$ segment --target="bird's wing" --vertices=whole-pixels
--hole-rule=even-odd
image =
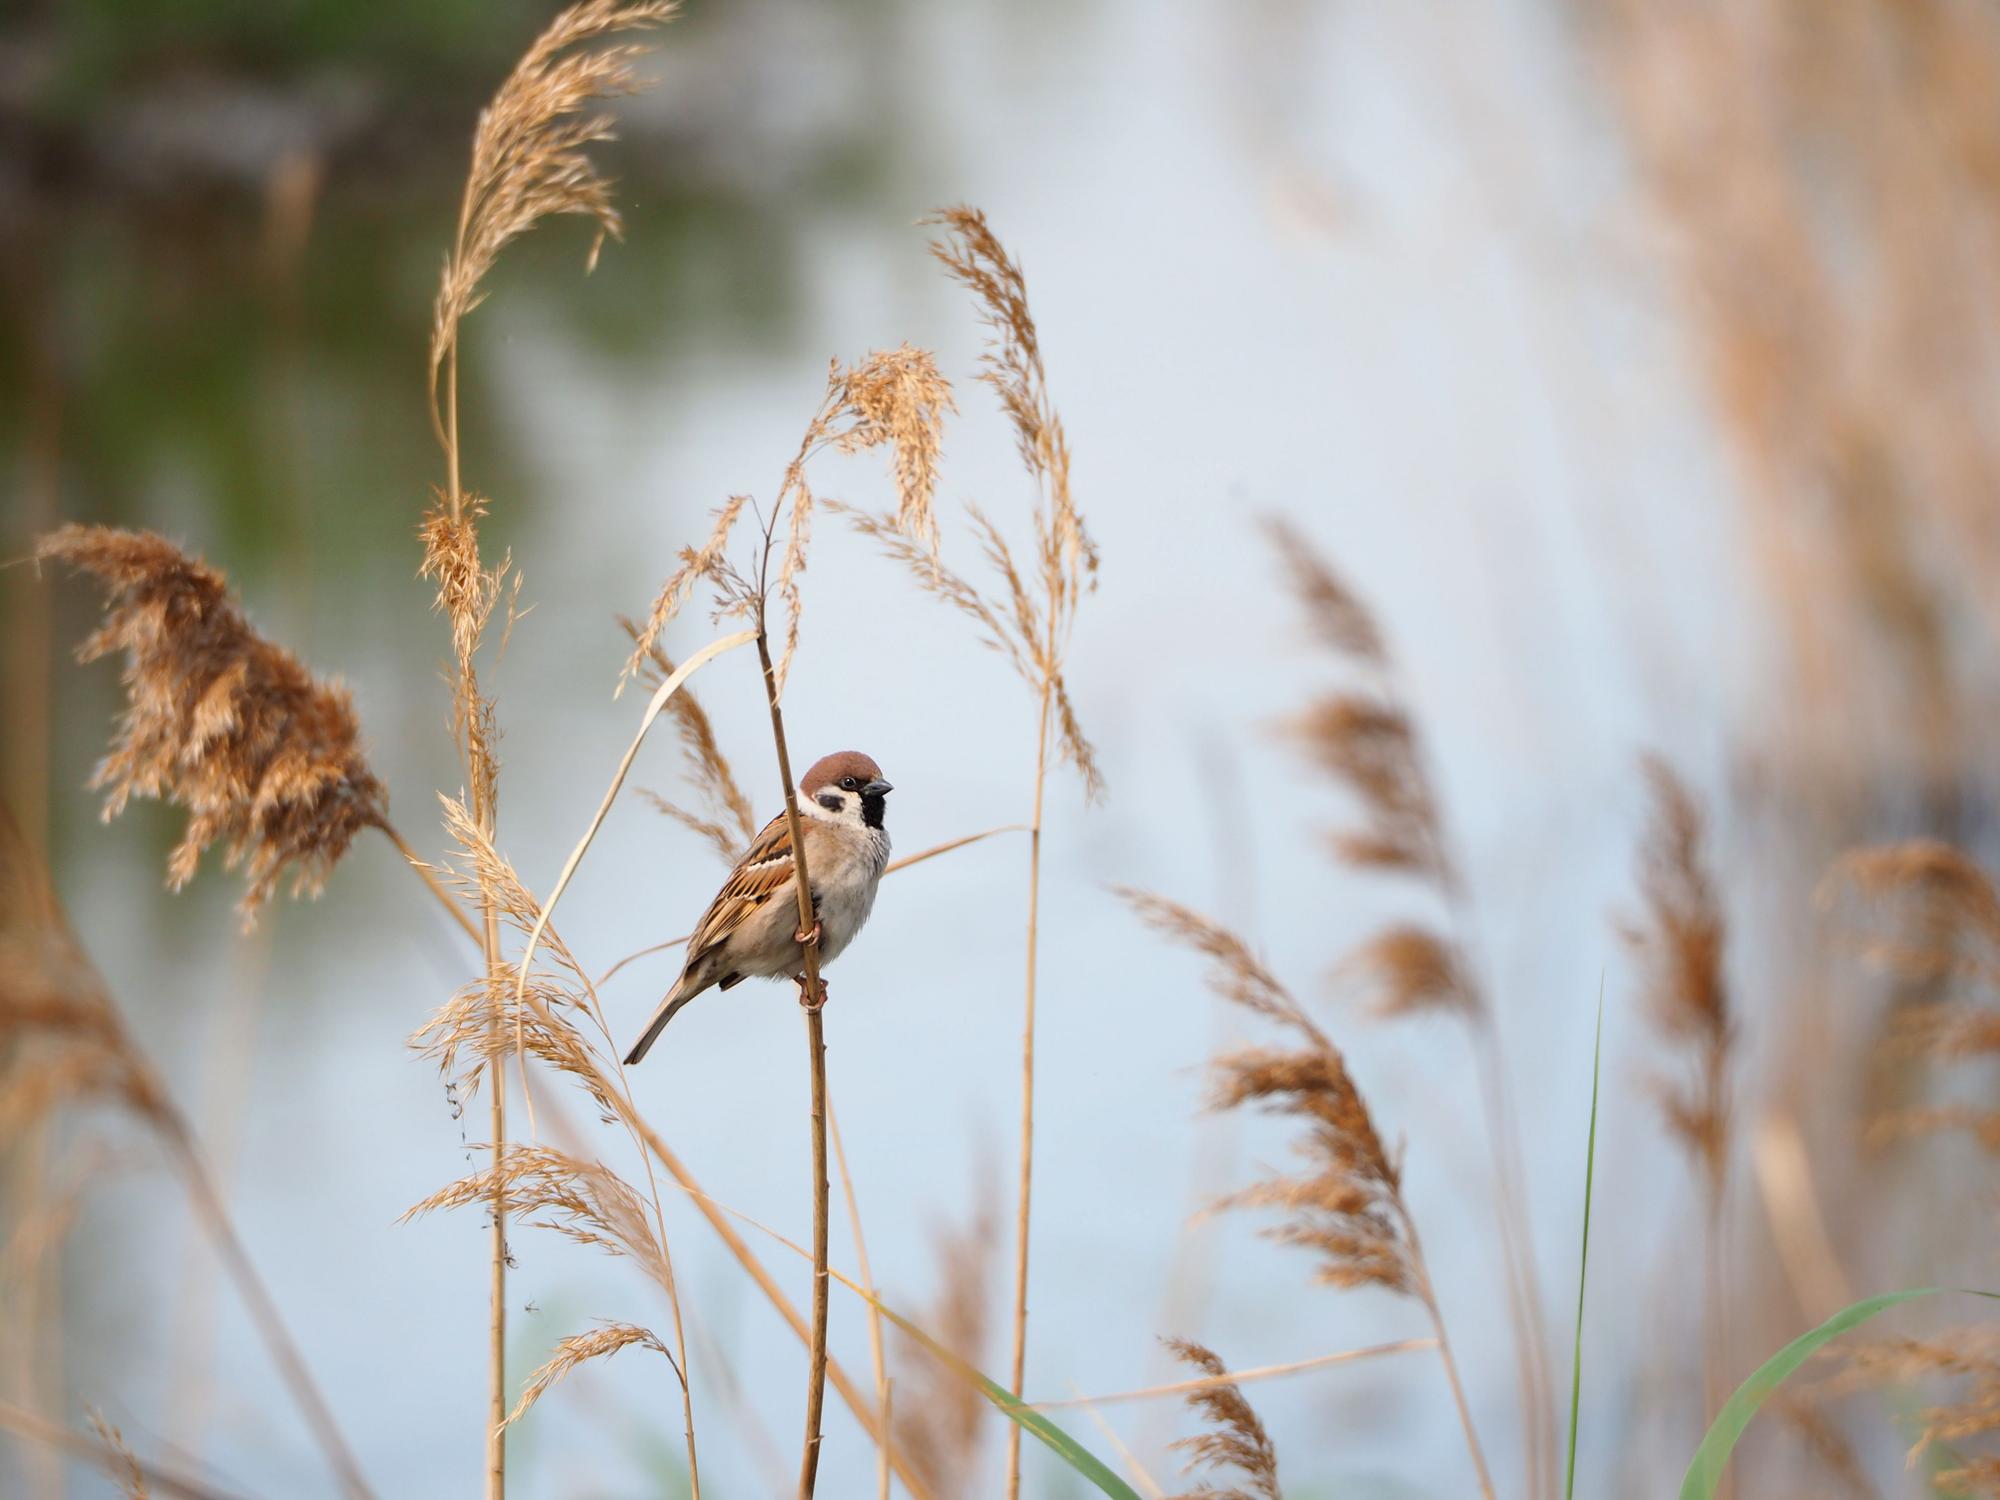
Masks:
[[[758,834],[696,927],[688,946],[689,967],[702,955],[720,945],[791,882],[794,869],[793,849],[786,815],[779,814]]]

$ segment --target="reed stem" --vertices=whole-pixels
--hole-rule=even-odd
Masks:
[[[375,825],[390,841],[458,925],[474,942],[483,944],[482,934],[460,902],[437,879],[426,862],[422,860],[394,827],[384,820]]]
[[[1051,610],[1051,638],[1044,661],[1039,713],[1032,815],[1029,826],[1030,850],[1026,937],[1021,1099],[1010,1392],[1018,1400],[1024,1389],[1033,1153],[1034,1061],[1038,960],[1039,875],[1050,716],[1052,702],[1053,614]],[[1007,1435],[1006,1490],[1007,1500],[1018,1500],[1020,1488],[1020,1426],[1010,1422]]]
[[[1495,1490],[1443,1320],[1442,1314],[1424,1257],[1414,1220],[1399,1199],[1397,1206],[1417,1280],[1417,1293],[1426,1308],[1433,1326],[1438,1352],[1449,1384],[1483,1500],[1495,1500]]]
[[[857,1265],[869,1303],[869,1334],[871,1359],[876,1385],[884,1439],[878,1451],[878,1500],[889,1500],[891,1475],[890,1450],[893,1428],[890,1417],[889,1383],[886,1368],[883,1320],[865,1243],[858,1203],[836,1113],[829,1100],[828,1123],[855,1245]]]
[[[372,1500],[372,1491],[285,1324],[275,1302],[244,1247],[220,1193],[199,1154],[184,1119],[163,1100],[148,1111],[187,1183],[191,1205],[210,1235],[280,1373],[350,1500]]]
[[[790,764],[777,684],[763,614],[760,589],[756,639],[782,785],[794,864],[794,881],[805,971],[801,981],[801,1006],[806,1016],[811,1084],[810,1123],[813,1165],[813,1294],[805,1432],[799,1482],[800,1500],[809,1500],[816,1488],[827,1359],[826,1347],[829,1304],[828,1261],[829,1180],[827,1171],[825,1050],[822,1012],[826,997],[819,970],[819,947],[804,837]]]

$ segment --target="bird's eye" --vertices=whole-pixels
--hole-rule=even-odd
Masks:
[[[840,784],[844,789],[852,790],[856,788],[857,784],[855,777],[850,776],[842,779]]]

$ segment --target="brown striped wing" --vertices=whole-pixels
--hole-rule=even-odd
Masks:
[[[782,813],[764,826],[696,927],[689,944],[688,967],[723,942],[770,901],[792,878],[795,863],[787,819]]]

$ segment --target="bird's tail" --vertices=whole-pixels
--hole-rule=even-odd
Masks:
[[[688,982],[688,978],[684,973],[664,998],[642,1034],[624,1060],[626,1066],[633,1066],[642,1061],[672,1018],[699,991]]]

